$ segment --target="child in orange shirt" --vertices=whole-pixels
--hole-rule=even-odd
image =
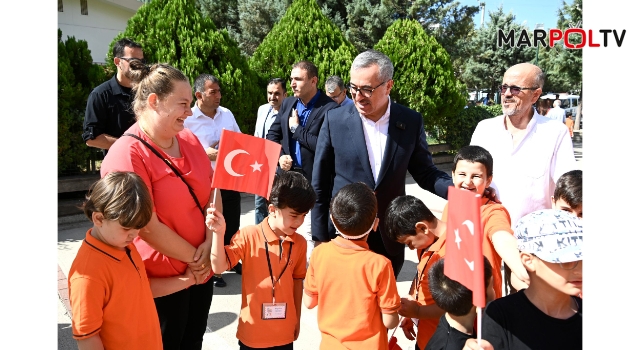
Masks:
[[[409,292],[409,296],[401,299],[401,307],[398,313],[405,318],[399,324],[408,340],[416,340],[416,349],[424,349],[437,327],[440,317],[446,312],[439,307],[435,303],[429,289],[427,273],[430,268],[435,262],[444,257],[445,249],[446,223],[437,219],[421,200],[409,195],[396,197],[390,204],[385,214],[385,221],[386,231],[390,238],[406,245],[412,250],[417,249],[419,261],[416,273]],[[417,335],[413,326],[417,323]]]
[[[574,132],[573,131],[575,123],[573,119],[572,118],[572,113],[569,111],[568,110],[566,117],[565,124],[567,125],[570,135],[570,137],[573,137]]]
[[[132,242],[141,228],[147,225],[151,218],[153,205],[147,187],[139,176],[132,172],[111,172],[92,186],[83,207],[85,215],[95,224],[88,232],[71,266],[68,282],[69,294],[72,311],[72,331],[80,349],[163,349],[160,326],[153,298],[171,294],[195,284],[195,277],[189,268],[183,276],[148,279],[143,262],[135,246]]]
[[[303,303],[310,309],[318,306],[318,324],[322,337],[320,349],[388,349],[387,329],[396,327],[399,321],[397,312],[400,307],[400,299],[397,290],[391,262],[385,257],[369,250],[366,241],[369,233],[376,229],[379,221],[377,217],[377,202],[374,192],[362,182],[346,185],[332,198],[330,208],[331,219],[339,236],[328,243],[319,245],[312,253],[304,285]]]
[[[221,213],[213,208],[207,208],[206,224],[208,229],[216,231],[212,246],[212,266],[216,274],[232,268],[241,260],[243,268],[242,281],[242,303],[239,318],[237,336],[241,350],[250,349],[276,349],[280,350],[293,349],[293,343],[298,337],[300,329],[301,306],[306,264],[307,240],[295,231],[303,222],[304,218],[315,204],[315,193],[308,181],[301,173],[287,171],[275,177],[269,199],[268,215],[260,224],[247,226],[241,229],[232,237],[230,245],[224,247],[224,219]]]

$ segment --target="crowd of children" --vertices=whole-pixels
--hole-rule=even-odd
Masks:
[[[226,225],[221,212],[213,207],[207,209],[205,223],[213,237],[211,259],[213,272],[219,273],[233,268],[240,260],[243,264],[241,306],[237,334],[240,349],[291,349],[300,332],[301,307],[318,308],[318,327],[321,334],[321,349],[389,349],[388,330],[400,327],[408,339],[416,341],[416,349],[580,349],[582,345],[582,224],[582,171],[571,171],[559,178],[552,200],[553,209],[538,211],[523,217],[512,231],[509,214],[502,205],[484,196],[481,209],[486,298],[489,303],[484,311],[481,344],[476,341],[475,311],[470,290],[444,275],[446,230],[447,204],[440,221],[420,199],[408,195],[395,198],[385,213],[386,231],[391,238],[417,251],[419,261],[408,297],[400,298],[390,260],[368,250],[367,237],[378,225],[376,194],[362,182],[343,187],[331,200],[330,216],[339,236],[315,248],[306,267],[306,240],[295,231],[315,204],[316,194],[302,174],[286,171],[275,178],[269,198],[268,215],[262,223],[241,228],[226,247],[223,240]],[[153,208],[147,188],[138,176],[129,172],[112,172],[93,185],[84,206],[85,214],[93,223],[71,267],[69,281],[73,335],[80,349],[161,349],[162,340],[153,298],[173,293],[197,283],[189,268],[184,275],[161,280],[147,278],[144,265],[132,241],[151,218]],[[483,194],[492,181],[493,163],[490,153],[478,146],[465,146],[455,156],[452,175],[455,188]],[[526,288],[504,297],[501,268],[503,261]]]

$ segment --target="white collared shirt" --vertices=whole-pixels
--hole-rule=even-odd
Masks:
[[[491,185],[495,189],[499,199],[510,213],[512,228],[517,224],[520,218],[536,210],[551,208],[551,197],[555,189],[555,184],[560,176],[568,171],[577,169],[572,143],[565,125],[549,119],[540,115],[534,110],[533,117],[526,127],[525,135],[518,145],[514,146],[512,136],[505,126],[505,116],[500,116],[484,120],[479,122],[473,134],[470,144],[481,146],[491,153],[494,164],[493,179]]]
[[[275,111],[269,103],[262,105],[258,109],[254,136],[256,137],[265,138],[271,126],[275,120],[277,115],[278,115],[278,111]]]
[[[231,111],[225,107],[219,106],[213,118],[211,118],[202,113],[196,103],[192,109],[192,115],[185,119],[184,126],[193,132],[200,142],[204,149],[206,149],[210,147],[220,140],[222,130],[225,129],[237,132],[241,132]],[[215,169],[216,161],[211,161],[212,169]]]
[[[387,109],[384,115],[376,122],[374,122],[360,114],[359,115],[362,123],[369,161],[374,179],[375,183],[377,181],[386,147],[390,116],[390,96],[389,99]]]

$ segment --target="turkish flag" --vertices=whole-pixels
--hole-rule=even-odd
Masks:
[[[484,285],[484,257],[482,251],[483,229],[480,218],[481,196],[472,192],[450,186],[448,192],[448,211],[445,253],[445,265],[444,272],[446,276],[462,284],[473,292],[473,305],[480,307],[485,307],[486,301],[486,289]]]
[[[224,129],[222,133],[219,144],[219,150],[212,180],[212,188],[217,188],[252,193],[268,199],[272,186],[281,149],[281,145],[272,141]]]

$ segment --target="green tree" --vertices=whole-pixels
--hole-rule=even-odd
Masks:
[[[445,133],[450,127],[458,127],[449,122],[464,106],[466,101],[464,85],[454,76],[448,52],[432,37],[426,34],[420,24],[414,20],[397,20],[387,31],[381,40],[374,48],[389,56],[394,65],[394,86],[390,93],[392,99],[421,113],[424,119],[425,129],[431,134],[435,134],[439,130]]]
[[[448,127],[444,128],[442,138],[445,142],[451,145],[452,149],[458,150],[462,147],[470,144],[471,138],[476,127],[479,122],[485,119],[494,117],[494,115],[484,106],[471,106],[464,108],[459,112],[447,120]],[[500,105],[496,105],[495,106],[500,107]],[[501,111],[498,115],[502,114]]]
[[[88,96],[93,88],[104,81],[104,73],[102,68],[93,62],[87,42],[83,40],[77,40],[73,37],[69,37],[66,41],[62,41],[62,33],[59,28],[58,33],[58,174],[73,174],[87,170],[89,160],[96,149],[86,146],[82,138],[84,115]]]
[[[515,34],[514,44],[516,44],[522,30],[528,30],[524,26],[517,24],[515,16],[511,12],[505,15],[501,5],[496,12],[489,12],[489,19],[483,28],[479,29],[473,37],[470,43],[473,54],[465,66],[462,78],[468,88],[487,91],[491,94],[497,91],[497,87],[501,82],[505,71],[510,67],[518,63],[531,62],[535,59],[536,50],[531,47],[519,47],[518,45],[498,47],[498,29],[506,33],[513,29]]]
[[[252,134],[255,126],[256,111],[263,100],[263,93],[257,78],[240,52],[238,45],[229,35],[226,29],[217,30],[211,19],[202,15],[197,9],[193,0],[168,0],[166,1],[153,1],[140,7],[136,14],[129,20],[126,30],[115,38],[110,46],[123,37],[128,37],[140,43],[143,47],[145,58],[150,62],[161,62],[170,64],[179,69],[193,82],[198,75],[204,73],[212,74],[220,79],[223,96],[222,105],[230,109],[233,113],[239,126],[244,133]],[[111,49],[106,60],[112,65]]]
[[[301,60],[309,60],[317,66],[319,71],[319,84],[323,84],[325,79],[331,75],[338,75],[347,80],[351,63],[358,53],[352,44],[347,41],[337,26],[324,15],[315,0],[295,0],[280,21],[276,24],[256,50],[250,61],[250,65],[263,79],[273,77],[287,78],[290,74],[292,65]]]

